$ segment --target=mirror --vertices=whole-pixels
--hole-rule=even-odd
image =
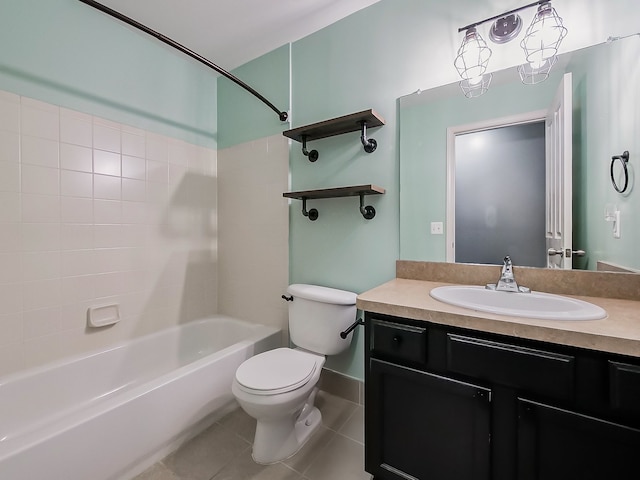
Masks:
[[[400,146],[400,258],[404,260],[433,261],[446,261],[447,242],[452,238],[452,232],[447,232],[447,130],[453,127],[545,110],[551,103],[564,73],[572,72],[572,104],[573,246],[586,252],[585,257],[574,257],[573,268],[592,270],[640,271],[640,216],[640,193],[634,190],[634,166],[640,159],[640,34],[561,55],[548,79],[536,85],[522,85],[515,67],[495,73],[489,91],[480,97],[468,99],[462,93],[457,83],[407,95],[399,99]],[[611,173],[612,157],[622,155],[625,150],[631,152],[627,165],[629,185],[625,193],[618,193],[612,184]],[[618,185],[623,183],[621,161],[616,161],[612,171]],[[509,158],[503,158],[504,169],[512,168]],[[517,266],[518,250],[509,253]]]

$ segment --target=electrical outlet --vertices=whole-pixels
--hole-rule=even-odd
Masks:
[[[443,233],[443,222],[431,222],[431,234],[434,235],[442,235]]]

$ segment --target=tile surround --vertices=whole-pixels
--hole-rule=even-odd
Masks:
[[[217,312],[217,151],[6,92],[0,92],[0,309],[0,375],[26,368]],[[91,304],[120,303],[122,317],[120,324],[90,335],[86,328],[86,310]]]
[[[289,142],[283,135],[275,135],[218,151],[218,173],[219,189],[218,193],[219,261],[220,276],[219,309],[220,313],[251,321],[281,328],[286,338],[288,313],[287,304],[281,297],[288,285],[289,273],[289,208],[287,199],[282,197],[282,193],[288,190],[289,174]]]

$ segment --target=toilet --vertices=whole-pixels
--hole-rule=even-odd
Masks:
[[[288,286],[290,340],[297,348],[278,348],[251,357],[237,368],[231,391],[245,412],[257,420],[252,456],[255,462],[262,464],[276,463],[295,454],[321,425],[321,413],[314,405],[319,377],[327,355],[335,355],[347,349],[351,342],[351,333],[344,339],[339,335],[356,321],[356,293],[315,285],[296,284]]]

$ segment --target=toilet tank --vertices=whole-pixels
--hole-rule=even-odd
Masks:
[[[321,286],[302,284],[293,284],[288,287],[287,292],[293,297],[293,301],[289,302],[289,321],[290,339],[297,346],[313,352],[325,355],[335,355],[347,349],[351,342],[352,332],[343,340],[339,334],[356,321],[356,293]]]

